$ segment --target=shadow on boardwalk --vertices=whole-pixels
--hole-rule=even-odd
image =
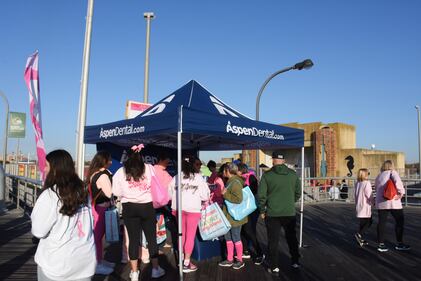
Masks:
[[[268,274],[263,266],[256,266],[250,261],[246,261],[246,267],[238,271],[217,266],[218,259],[198,262],[199,271],[185,275],[185,281],[239,281],[248,280],[252,281],[281,280],[372,280],[376,281],[385,280],[421,280],[421,242],[421,208],[408,207],[404,209],[406,222],[404,238],[406,243],[412,246],[412,250],[407,252],[401,252],[394,250],[394,240],[393,219],[389,218],[387,238],[388,252],[384,253],[377,252],[375,242],[377,217],[374,211],[374,223],[367,236],[370,245],[364,248],[358,248],[353,236],[358,223],[354,216],[353,205],[344,203],[326,203],[305,206],[304,232],[304,247],[301,251],[302,257],[302,268],[298,271],[291,268],[285,239],[281,240],[281,275],[278,279]],[[12,210],[8,213],[0,217],[0,280],[36,280],[36,265],[32,259],[36,249],[31,240],[29,218],[23,217],[17,210]],[[178,273],[174,259],[169,251],[160,256],[161,266],[167,270],[167,275],[157,280],[166,281],[178,281]],[[127,280],[130,269],[128,265],[118,264],[114,273],[109,276],[95,276],[93,280]],[[118,263],[120,259],[121,245],[109,245],[106,250],[106,259]],[[141,281],[157,279],[150,279],[151,265],[141,265]],[[258,239],[262,242],[266,240],[266,234],[263,222],[259,220],[258,227]],[[266,245],[262,243],[264,250]]]

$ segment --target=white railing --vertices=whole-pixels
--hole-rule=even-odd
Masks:
[[[304,203],[327,202],[331,201],[344,202],[355,202],[354,193],[354,189],[356,178],[351,178],[336,177],[332,178],[305,178],[304,195]],[[401,178],[405,188],[405,195],[402,199],[402,203],[406,206],[421,206],[421,179],[413,179]],[[338,185],[339,193],[335,192],[331,190],[332,186],[331,181],[333,181],[336,187],[338,183],[342,184],[343,179],[348,188],[347,193],[340,189]],[[375,178],[369,178],[374,190],[374,184]]]
[[[349,178],[338,177],[334,178],[305,178],[304,195],[304,203],[331,202],[348,202],[353,203],[355,202],[354,193],[354,186],[357,178]],[[8,195],[9,200],[16,204],[17,208],[25,212],[31,210],[35,203],[42,187],[41,181],[14,175],[6,174],[6,192]],[[402,199],[402,203],[406,206],[421,206],[421,179],[408,179],[402,178],[406,192],[404,197]],[[348,188],[347,192],[339,190],[339,193],[329,192],[331,188],[330,182],[334,181],[335,185],[342,182],[343,179]],[[374,189],[374,178],[368,179],[371,181]]]
[[[33,207],[41,190],[42,186],[41,181],[31,179],[19,176],[11,175],[6,173],[6,198],[14,204],[16,205],[17,209],[22,211],[25,213],[28,211],[32,210]]]

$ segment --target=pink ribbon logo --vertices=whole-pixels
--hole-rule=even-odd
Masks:
[[[84,234],[83,229],[82,223],[79,219],[77,222],[78,234],[79,238],[81,238],[85,236],[85,232]]]

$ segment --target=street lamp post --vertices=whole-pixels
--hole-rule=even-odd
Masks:
[[[3,148],[3,165],[4,171],[6,171],[6,167],[7,149],[8,132],[8,128],[9,110],[9,105],[8,100],[4,93],[1,91],[0,90],[0,95],[4,100],[6,108],[6,115],[5,122],[6,120],[5,127],[5,136]]]
[[[144,17],[146,20],[147,25],[146,28],[146,41],[145,56],[144,85],[144,103],[148,103],[148,94],[149,74],[149,56],[150,36],[150,30],[151,20],[155,18],[154,13],[150,12],[146,12],[144,13]]]
[[[417,105],[415,107],[417,111],[418,121],[418,140],[419,158],[419,177],[421,180],[421,135],[420,118],[420,107],[421,106]]]
[[[5,208],[6,192],[5,176],[6,170],[7,149],[8,133],[8,128],[9,122],[8,124],[9,116],[9,105],[8,100],[4,93],[0,90],[0,95],[4,100],[6,109],[5,128],[4,143],[3,150],[4,148],[3,155],[3,172],[0,166],[0,213],[4,213],[7,209]]]
[[[268,78],[266,80],[261,87],[258,94],[256,101],[256,121],[259,121],[259,116],[260,98],[266,86],[270,81],[272,79],[276,76],[282,73],[292,70],[297,70],[308,69],[312,67],[314,63],[309,59],[307,59],[303,61],[292,66],[285,68],[274,73]],[[257,177],[260,178],[259,155],[259,149],[257,149],[256,152],[256,169]]]

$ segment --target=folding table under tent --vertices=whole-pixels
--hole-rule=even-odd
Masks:
[[[164,98],[136,117],[131,119],[122,120],[110,123],[85,127],[85,137],[84,142],[88,144],[95,144],[105,142],[127,147],[140,143],[160,146],[177,149],[177,156],[178,182],[181,182],[181,171],[182,149],[193,149],[209,151],[226,150],[261,149],[294,149],[301,148],[301,179],[302,187],[300,221],[300,247],[302,245],[303,205],[304,171],[304,130],[296,129],[253,120],[228,106],[208,91],[196,81],[192,80],[179,89]],[[182,280],[182,250],[181,239],[179,239],[179,262],[180,280]],[[178,213],[179,236],[181,236],[181,207]],[[178,205],[181,206],[181,193],[177,192]]]

